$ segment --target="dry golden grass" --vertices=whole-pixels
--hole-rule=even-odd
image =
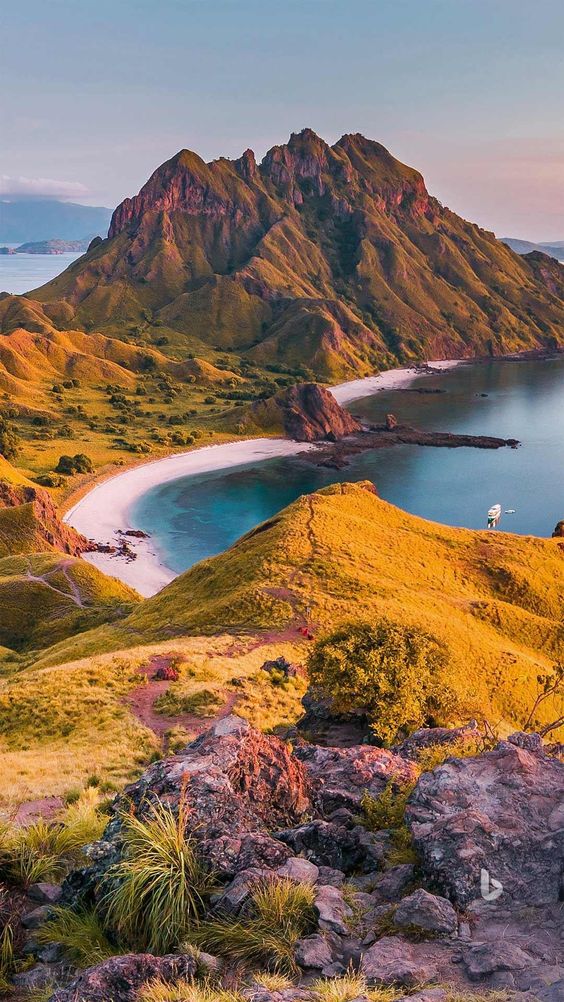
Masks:
[[[170,685],[170,710],[204,689],[216,699],[220,713],[230,706],[265,731],[297,719],[305,683],[301,678],[279,686],[260,668],[264,661],[283,655],[291,661],[304,662],[307,645],[296,632],[309,607],[318,632],[336,627],[339,621],[384,616],[421,627],[446,643],[451,657],[451,682],[468,714],[484,714],[504,732],[523,721],[533,702],[538,677],[562,652],[561,612],[564,581],[564,562],[558,541],[449,528],[411,516],[382,501],[362,485],[338,485],[300,500],[218,557],[205,561],[174,581],[157,596],[140,604],[127,619],[65,640],[39,654],[28,667],[7,657],[0,661],[4,676],[0,697],[5,710],[0,731],[3,742],[0,760],[12,800],[60,792],[83,784],[91,771],[117,785],[139,768],[158,744],[153,734],[135,719],[124,699],[139,682],[138,670],[154,655],[172,653],[183,656],[180,680]],[[197,717],[171,720],[173,747],[195,732]],[[557,700],[543,704],[539,722],[554,718]]]
[[[221,633],[228,629],[272,636],[305,619],[307,607],[319,631],[330,630],[343,621],[383,616],[423,628],[444,642],[452,658],[451,684],[468,712],[487,716],[495,723],[517,724],[524,720],[535,696],[537,674],[563,655],[562,616],[564,561],[557,540],[456,529],[416,518],[380,500],[362,485],[343,484],[301,498],[272,520],[245,536],[226,553],[195,566],[153,598],[142,603],[123,623],[96,631],[46,652],[43,659],[62,661],[82,653],[122,648],[140,640],[158,640],[164,622],[171,634]],[[556,715],[556,701],[545,703],[539,724]]]
[[[181,656],[181,677],[170,688],[181,698],[205,688],[217,694],[220,707],[236,699],[234,710],[266,730],[297,719],[300,714],[304,683],[273,687],[268,674],[259,670],[264,661],[282,655],[293,661],[301,661],[300,646],[287,643],[256,646],[253,639],[228,635],[216,637],[185,637],[166,642],[139,646],[113,654],[100,655],[45,668],[39,662],[28,668],[8,660],[3,681],[0,677],[0,707],[6,707],[0,723],[0,769],[4,778],[0,801],[0,815],[10,817],[20,803],[48,796],[64,796],[71,790],[82,788],[93,775],[114,789],[135,778],[160,747],[156,735],[136,719],[125,699],[144,679],[138,672],[152,657],[172,654]],[[192,726],[174,726],[167,740],[172,752],[196,736]]]

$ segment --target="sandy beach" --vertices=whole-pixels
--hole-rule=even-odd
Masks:
[[[270,458],[293,455],[315,447],[283,439],[261,438],[214,445],[176,454],[123,471],[98,484],[74,505],[64,516],[64,521],[88,538],[102,544],[117,546],[124,540],[120,532],[139,528],[131,523],[131,509],[147,491],[158,485],[188,476],[260,462]],[[164,564],[152,539],[126,538],[137,557],[132,561],[116,554],[96,552],[85,553],[84,558],[104,572],[117,578],[134,588],[146,598],[154,594],[175,578],[176,573]],[[395,389],[408,385],[421,371],[414,367],[389,370],[379,375],[342,383],[332,388],[332,393],[342,406],[385,389]],[[441,370],[455,366],[457,361],[430,362],[432,369]]]

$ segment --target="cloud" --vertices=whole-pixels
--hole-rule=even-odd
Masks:
[[[0,174],[0,197],[22,198],[45,197],[66,199],[84,197],[88,192],[86,186],[78,182],[64,181],[46,178],[33,178],[22,176],[12,176]]]

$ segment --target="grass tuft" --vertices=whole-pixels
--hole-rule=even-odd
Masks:
[[[311,990],[316,1002],[349,1002],[360,997],[368,998],[372,1002],[393,1002],[403,996],[405,993],[391,987],[383,987],[369,988],[363,975],[350,970],[340,978],[328,979],[319,978],[311,984]]]
[[[265,966],[276,973],[289,974],[295,972],[294,948],[297,940],[314,928],[314,890],[310,885],[298,884],[286,879],[259,880],[250,896],[248,914],[237,920],[224,917],[202,922],[192,933],[198,943],[211,952],[248,966]]]
[[[107,937],[99,917],[96,913],[89,911],[74,911],[70,908],[58,907],[53,909],[53,917],[35,931],[34,938],[41,944],[60,943],[63,947],[68,960],[80,967],[90,966],[101,962],[122,952],[119,947],[112,945]]]
[[[212,887],[212,879],[199,860],[193,837],[186,832],[186,811],[182,803],[177,817],[166,804],[152,805],[147,817],[124,816],[122,830],[123,858],[106,874],[107,887],[100,904],[105,923],[135,948],[162,955],[188,937],[189,930],[203,909],[205,900]]]
[[[26,827],[3,826],[0,830],[0,873],[9,880],[25,887],[32,883],[44,880],[55,880],[62,877],[70,865],[81,860],[83,847],[99,838],[107,822],[107,818],[99,811],[99,796],[94,790],[86,790],[62,815],[60,821],[50,822],[40,818]]]
[[[244,997],[240,993],[212,986],[208,984],[198,985],[186,980],[181,980],[172,985],[159,979],[147,983],[141,988],[137,997],[139,1002],[244,1002]]]

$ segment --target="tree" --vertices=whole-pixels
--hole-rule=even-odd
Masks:
[[[360,711],[366,714],[376,739],[386,745],[420,727],[445,722],[455,709],[457,700],[444,678],[449,659],[447,652],[437,639],[420,629],[380,618],[375,624],[365,623],[345,624],[327,637],[317,642],[308,659],[309,681],[331,699],[333,710],[338,713]]]
[[[523,730],[528,731],[533,727],[543,738],[556,729],[564,726],[564,714],[562,710],[564,706],[564,663],[556,663],[548,673],[537,675],[537,694],[530,712],[523,726]],[[560,709],[556,714],[555,718],[542,726],[538,726],[537,711],[549,698],[555,705],[559,705]]]
[[[17,456],[19,451],[19,438],[15,427],[9,423],[1,414],[0,417],[0,454],[6,459],[10,461],[14,460]]]

